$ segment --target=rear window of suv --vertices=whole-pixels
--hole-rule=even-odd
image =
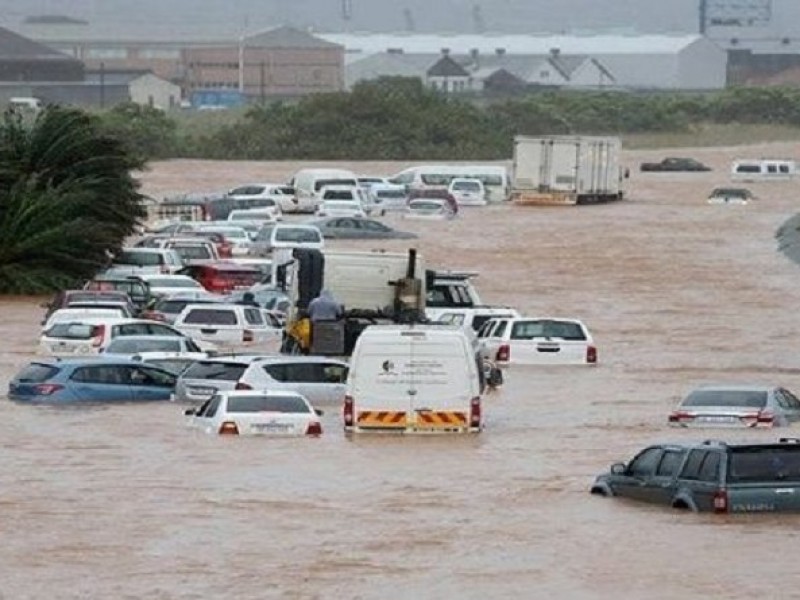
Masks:
[[[158,266],[164,263],[164,257],[159,253],[131,251],[123,251],[114,260],[115,264],[141,266]]]
[[[511,339],[520,340],[524,340],[538,338],[556,338],[565,340],[582,341],[587,339],[582,327],[578,323],[562,321],[541,320],[536,321],[522,321],[514,323],[511,332]]]
[[[789,481],[800,482],[800,445],[775,447],[777,446],[735,448],[731,449],[727,477],[728,483],[773,482]]]
[[[184,320],[184,324],[223,325],[237,325],[238,321],[235,312],[232,310],[208,309],[194,309],[187,314]]]
[[[182,377],[186,379],[205,379],[214,380],[235,381],[239,380],[246,369],[248,365],[239,363],[217,362],[197,362],[192,365],[183,373]]]

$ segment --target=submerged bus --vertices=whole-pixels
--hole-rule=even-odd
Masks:
[[[405,185],[408,190],[447,189],[453,178],[464,178],[481,180],[486,191],[486,201],[495,203],[508,200],[510,191],[510,184],[507,167],[500,165],[461,165],[443,164],[441,165],[429,165],[410,167],[390,178],[391,183]]]

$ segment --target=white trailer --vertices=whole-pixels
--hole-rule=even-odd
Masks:
[[[554,136],[538,137],[516,136],[514,141],[512,201],[519,204],[531,205],[548,204],[566,204],[570,205],[618,200],[623,197],[622,183],[623,175],[620,165],[621,141],[615,137],[575,136]]]

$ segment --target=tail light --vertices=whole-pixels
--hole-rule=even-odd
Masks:
[[[92,330],[92,347],[99,348],[102,344],[105,331],[105,325],[95,325]]]
[[[248,330],[244,330],[242,336],[243,343],[244,342],[253,342],[254,340],[254,334],[252,331]]]
[[[167,320],[164,314],[156,311],[146,311],[140,314],[140,318],[150,320],[165,322]]]
[[[686,420],[691,420],[695,418],[694,414],[684,411],[674,411],[668,416],[668,421],[672,423],[680,423]]]
[[[235,386],[235,390],[252,390],[253,388],[249,384],[242,382],[238,382]]]
[[[510,359],[510,345],[506,344],[502,344],[498,349],[496,355],[496,361],[501,362],[508,362]]]
[[[212,291],[216,291],[223,292],[227,291],[231,286],[230,282],[226,279],[222,278],[212,278],[209,282],[209,286]]]
[[[597,363],[597,348],[592,345],[588,345],[586,351],[586,362],[592,364]]]
[[[480,427],[481,421],[481,402],[480,397],[475,397],[471,399],[470,408],[470,428],[476,428]]]
[[[310,435],[317,436],[322,434],[322,430],[321,423],[317,421],[314,421],[309,423],[306,431],[306,435]]]
[[[348,427],[353,426],[354,422],[354,402],[351,396],[347,395],[344,400],[343,413],[343,417],[345,426]]]
[[[729,509],[728,495],[726,489],[718,489],[713,496],[713,511],[716,513],[727,513]]]
[[[775,415],[773,411],[769,410],[761,410],[758,414],[756,419],[757,425],[774,426],[775,422]]]
[[[33,390],[36,395],[42,395],[47,396],[52,394],[64,388],[64,386],[57,384],[38,384],[33,387]]]
[[[239,433],[238,427],[235,422],[231,421],[226,421],[221,424],[219,431],[219,435],[238,435]]]

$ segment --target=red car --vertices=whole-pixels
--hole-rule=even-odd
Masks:
[[[256,268],[231,262],[223,261],[209,264],[188,266],[182,272],[197,280],[204,288],[213,293],[226,294],[238,290],[247,289],[256,284],[261,282],[263,276],[260,270]]]

